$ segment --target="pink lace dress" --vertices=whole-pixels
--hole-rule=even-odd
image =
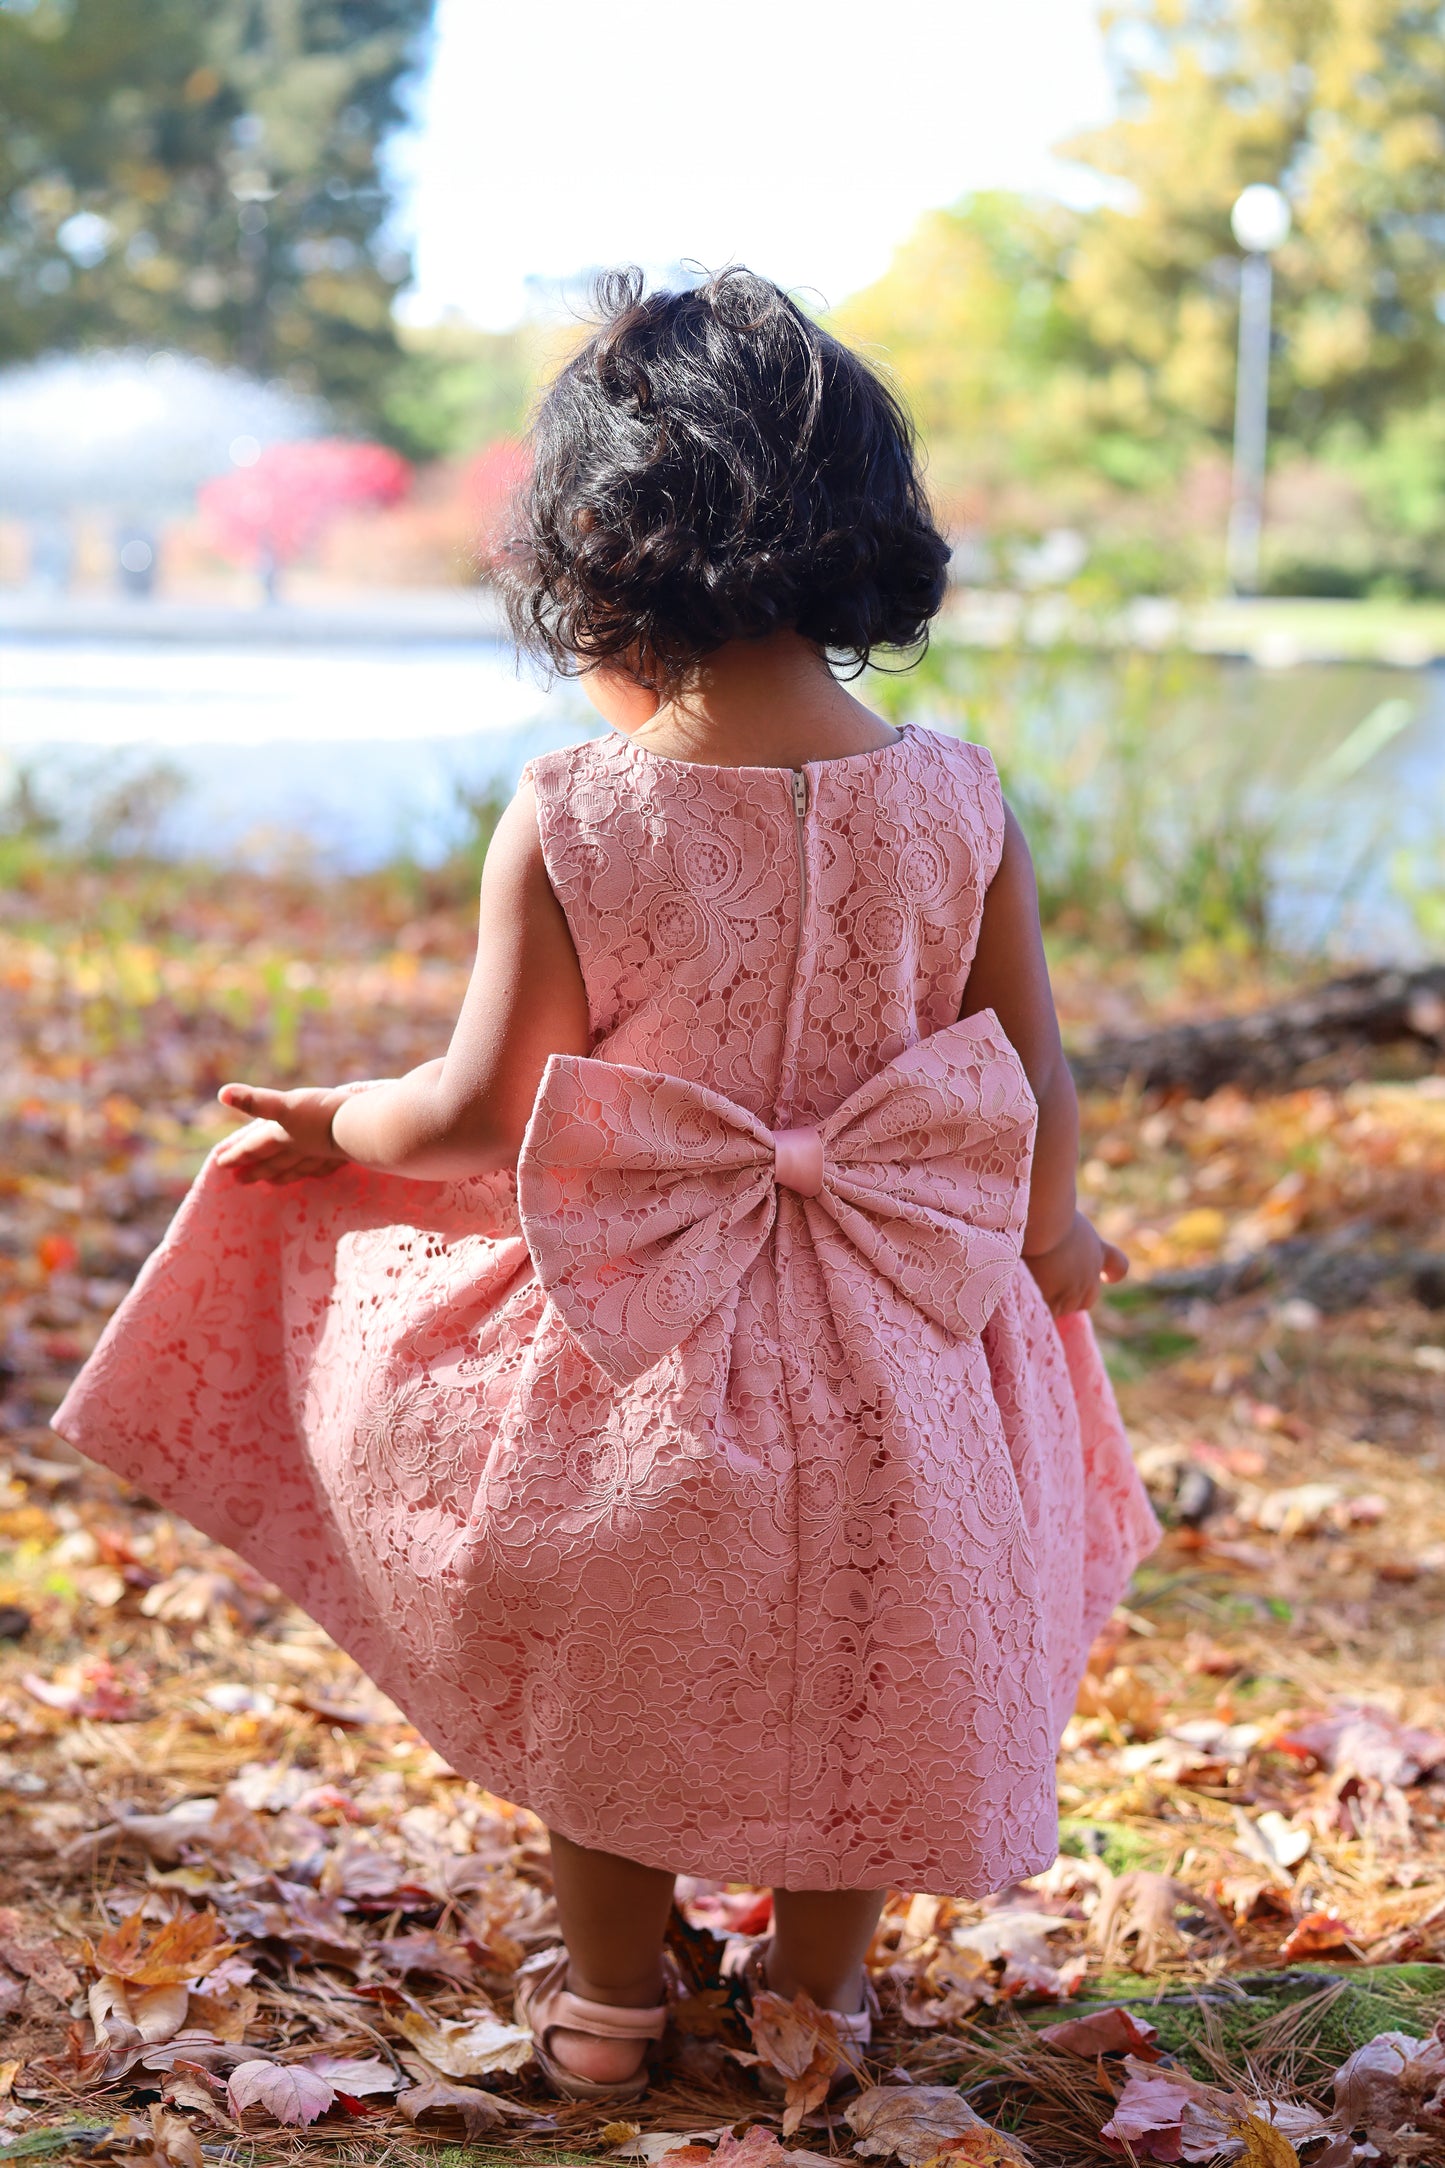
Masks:
[[[802,1889],[885,1885],[976,1896],[1051,1863],[1057,1846],[1053,1759],[1092,1637],[1157,1535],[1085,1317],[1054,1324],[1019,1258],[1035,1110],[1021,1066],[991,1012],[958,1022],[986,888],[1002,849],[1002,797],[986,752],[916,729],[889,747],[792,771],[680,764],[609,737],[534,762],[543,850],[587,979],[594,1058],[553,1058],[516,1176],[427,1184],[352,1168],[294,1187],[244,1186],[209,1162],[55,1419],[61,1433],[254,1563],[346,1647],[457,1770],[532,1808],[571,1839],[662,1867]]]

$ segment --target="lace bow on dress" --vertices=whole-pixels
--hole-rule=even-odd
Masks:
[[[990,1011],[908,1048],[818,1124],[775,1132],[747,1109],[694,1081],[586,1058],[553,1056],[547,1066],[517,1170],[522,1225],[541,1285],[588,1354],[619,1383],[639,1377],[705,1321],[743,1277],[771,1236],[779,1211],[792,1211],[807,1232],[827,1286],[852,1290],[860,1272],[877,1273],[947,1335],[977,1340],[1019,1261],[1027,1196],[1015,1170],[1030,1149],[1037,1110],[1021,1066]]]

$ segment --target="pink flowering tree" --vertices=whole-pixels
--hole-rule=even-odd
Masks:
[[[408,462],[385,445],[332,438],[277,443],[267,447],[253,463],[212,479],[199,492],[198,507],[212,544],[224,555],[257,568],[268,598],[275,597],[281,569],[310,550],[334,518],[351,509],[392,506],[406,494],[412,477]]]
[[[496,565],[511,528],[514,501],[531,473],[530,455],[525,445],[512,438],[499,438],[472,457],[462,470],[461,483],[474,535],[476,556],[485,577]]]

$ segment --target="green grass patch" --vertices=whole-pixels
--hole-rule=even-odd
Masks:
[[[1253,2061],[1267,2067],[1271,2057],[1271,2032],[1289,2012],[1311,2002],[1319,2005],[1302,2030],[1295,2052],[1304,2058],[1306,2082],[1325,2079],[1349,2054],[1383,2031],[1402,2030],[1424,2038],[1445,2011],[1445,1965],[1409,1964],[1348,1971],[1322,1967],[1303,1973],[1282,1973],[1277,1984],[1258,1974],[1238,1983],[1241,1993],[1230,1998],[1227,1983],[1197,1991],[1167,1990],[1128,1974],[1105,1974],[1095,1984],[1088,2000],[1071,2007],[1071,2016],[1123,2002],[1158,2028],[1159,2044],[1201,2080],[1217,2076],[1202,2048],[1211,2036],[1238,2069]],[[1029,2023],[1052,2023],[1058,2012],[1030,2012]]]
[[[1159,1849],[1137,1832],[1124,1825],[1091,1822],[1083,1819],[1064,1817],[1060,1823],[1060,1852],[1071,1857],[1099,1857],[1116,1877],[1133,1869],[1159,1866],[1161,1857]]]

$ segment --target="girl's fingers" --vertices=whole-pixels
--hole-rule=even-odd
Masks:
[[[229,1083],[221,1087],[217,1095],[220,1102],[231,1110],[253,1119],[282,1122],[287,1108],[287,1095],[277,1090],[240,1083]]]
[[[290,1139],[285,1131],[275,1124],[254,1122],[224,1140],[217,1149],[216,1156],[219,1163],[227,1165],[254,1158],[271,1156],[280,1151],[292,1148]]]
[[[1113,1244],[1105,1242],[1103,1246],[1104,1255],[1101,1270],[1103,1279],[1111,1284],[1121,1281],[1126,1277],[1130,1269],[1129,1261],[1125,1253]]]

